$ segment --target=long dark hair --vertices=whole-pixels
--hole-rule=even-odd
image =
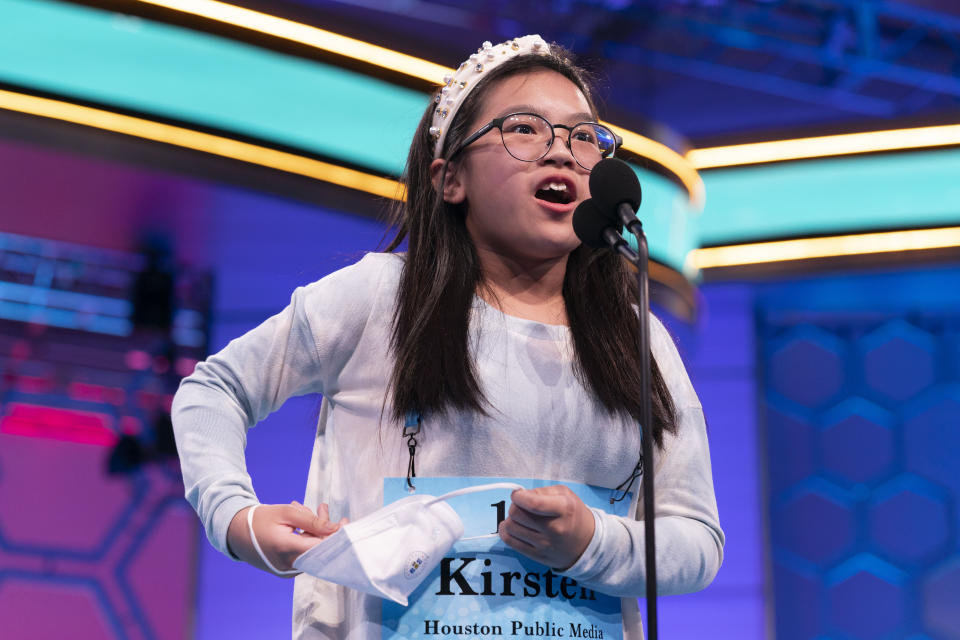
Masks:
[[[395,362],[391,379],[392,417],[401,423],[410,411],[424,415],[450,408],[486,413],[486,401],[469,350],[469,324],[474,295],[485,284],[475,248],[465,223],[468,204],[448,204],[431,182],[430,166],[434,151],[434,139],[428,134],[435,108],[432,100],[414,135],[402,180],[406,188],[406,201],[397,204],[391,212],[396,234],[384,251],[394,251],[407,239],[407,253],[397,294],[392,339]],[[569,255],[563,286],[563,295],[575,351],[575,374],[609,412],[625,414],[640,422],[641,408],[637,392],[640,380],[639,329],[636,312],[637,295],[627,264],[614,253],[581,245]],[[515,74],[544,69],[561,73],[581,90],[596,114],[587,72],[571,62],[571,53],[553,44],[548,52],[517,56],[493,69],[464,100],[448,129],[442,154],[446,161],[471,131],[467,130],[482,107],[483,97],[498,81]],[[662,447],[664,431],[676,432],[676,410],[655,360],[651,360],[653,391],[653,431],[656,444]]]

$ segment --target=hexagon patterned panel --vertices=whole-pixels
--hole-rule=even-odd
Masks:
[[[903,315],[851,312],[789,313],[760,305],[757,314],[763,389],[762,408],[765,433],[769,555],[774,597],[774,625],[777,640],[823,639],[850,640],[960,640],[960,377],[960,314],[907,312]]]
[[[198,308],[186,306],[189,281],[178,277],[175,306],[164,305],[154,289],[138,286],[151,274],[139,256],[0,233],[0,638],[14,640],[180,640],[192,636],[199,522],[187,503],[175,453],[168,409],[181,374],[191,369],[205,348],[206,336],[201,328],[206,319]],[[166,309],[149,318],[143,310]],[[171,318],[187,316],[186,325]]]
[[[176,461],[143,451],[139,462],[133,455],[118,466],[121,437],[144,436],[146,417],[158,409],[152,394],[136,387],[154,381],[135,372],[110,371],[92,365],[35,358],[41,347],[58,343],[45,329],[40,336],[10,340],[16,324],[0,321],[0,348],[0,363],[4,378],[0,390],[0,616],[3,638],[50,640],[66,638],[102,639],[177,640],[191,635],[198,534],[197,518],[183,497],[183,487]],[[106,395],[120,404],[91,399],[77,391],[76,380],[99,373],[102,384],[112,372],[116,393]],[[111,351],[91,344],[88,357],[108,361]],[[161,406],[169,402],[169,393],[157,394]]]

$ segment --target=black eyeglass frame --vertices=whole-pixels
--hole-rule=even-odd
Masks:
[[[561,128],[567,130],[567,147],[577,164],[587,171],[593,170],[584,166],[573,152],[571,138],[573,130],[583,125],[591,125],[601,127],[612,134],[614,141],[614,149],[605,156],[601,155],[601,159],[614,156],[617,150],[622,147],[623,139],[606,126],[594,121],[582,121],[571,126],[560,124],[554,124],[541,115],[533,112],[517,112],[496,118],[473,133],[464,141],[450,157],[451,160],[457,157],[468,146],[494,129],[499,130],[502,144],[509,154],[515,159],[526,162],[537,162],[548,154],[556,139],[555,128]],[[534,159],[530,160],[519,158],[511,152],[503,138],[502,124],[514,116],[534,116],[546,122],[551,132],[551,139],[545,146],[541,155]]]

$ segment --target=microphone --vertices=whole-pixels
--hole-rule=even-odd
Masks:
[[[622,226],[604,215],[593,199],[586,199],[578,205],[573,214],[573,227],[576,235],[583,243],[593,247],[613,249],[635,264],[639,258],[637,254],[627,243],[620,234],[622,230]]]
[[[598,163],[591,171],[589,182],[590,192],[602,215],[620,224],[625,225],[630,232],[636,234],[642,226],[635,214],[641,204],[642,192],[638,178],[632,168],[625,162],[616,158],[606,158]]]

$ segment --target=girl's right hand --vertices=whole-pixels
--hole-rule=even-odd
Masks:
[[[328,504],[320,504],[315,515],[308,507],[292,501],[289,505],[260,505],[254,513],[253,526],[259,546],[270,562],[279,571],[291,570],[293,562],[297,557],[337,531],[348,520],[344,518],[337,523],[330,522]],[[272,573],[262,560],[252,542],[247,521],[249,507],[241,510],[233,518],[228,528],[227,541],[230,551],[240,559],[258,568]]]

